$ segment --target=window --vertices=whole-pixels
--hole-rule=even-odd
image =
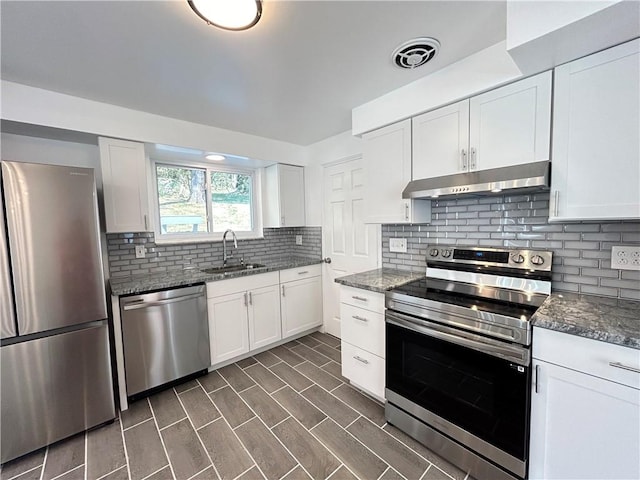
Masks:
[[[204,239],[213,240],[219,239],[224,231],[230,228],[240,237],[261,237],[261,223],[257,214],[258,208],[256,197],[256,172],[252,170],[231,169],[226,167],[191,165],[187,166],[173,164],[155,163],[158,226],[156,232],[160,239],[176,241]]]

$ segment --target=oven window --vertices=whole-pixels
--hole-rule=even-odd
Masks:
[[[528,390],[530,383],[530,368],[524,368],[505,360],[387,323],[386,328],[386,376],[387,388],[465,430],[522,460],[526,458],[528,422]]]

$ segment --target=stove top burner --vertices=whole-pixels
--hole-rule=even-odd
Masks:
[[[386,305],[389,310],[412,316],[420,321],[435,322],[524,345],[529,345],[531,336],[530,318],[550,294],[552,253],[534,250],[469,247],[450,247],[432,246],[427,248],[427,262],[426,277],[393,289],[386,293]]]
[[[538,297],[534,300],[530,295],[527,301],[527,295],[518,292],[508,292],[508,296],[512,297],[511,301],[500,300],[495,298],[501,294],[490,287],[480,287],[468,284],[464,284],[434,279],[423,278],[393,289],[394,293],[401,295],[455,305],[476,311],[492,313],[514,318],[528,322],[546,296],[542,298]]]

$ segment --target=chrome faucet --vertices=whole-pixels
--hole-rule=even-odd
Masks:
[[[227,234],[230,233],[232,234],[235,249],[239,248],[238,247],[236,234],[230,229],[228,229],[224,232],[222,240],[223,244],[223,266],[226,266],[227,262],[228,259],[233,257],[233,253],[227,255],[226,238]]]

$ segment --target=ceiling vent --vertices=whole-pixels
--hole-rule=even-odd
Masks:
[[[393,51],[392,56],[392,60],[395,65],[404,69],[413,69],[423,65],[432,59],[439,52],[440,44],[436,39],[428,37],[420,37],[404,42]]]

